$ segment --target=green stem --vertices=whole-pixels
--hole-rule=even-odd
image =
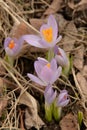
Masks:
[[[5,55],[5,58],[4,58],[6,62],[7,62],[13,67],[14,62],[14,58],[7,55]]]
[[[51,103],[51,105],[45,103],[45,117],[48,122],[51,122],[52,120],[52,111],[53,107]]]
[[[61,117],[62,107],[60,107],[54,106],[53,113],[53,114],[55,121],[59,121]]]
[[[54,52],[52,47],[50,50],[49,48],[47,59],[49,61],[51,61],[54,56]]]

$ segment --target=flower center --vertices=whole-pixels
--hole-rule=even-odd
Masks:
[[[47,63],[46,65],[49,69],[51,65],[50,64],[50,63]]]
[[[50,27],[47,29],[42,30],[42,35],[43,33],[44,39],[48,42],[52,42],[53,38],[53,32],[52,27]]]
[[[11,40],[8,46],[10,49],[13,49],[15,46],[14,40]]]

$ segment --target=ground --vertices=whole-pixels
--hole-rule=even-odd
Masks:
[[[87,126],[87,88],[86,90],[87,84],[87,0],[30,0],[0,0],[0,130],[33,130],[37,129],[42,130],[65,130],[69,129],[74,130],[86,130]],[[38,56],[43,58],[47,56],[46,55],[47,50],[34,47],[24,42],[21,52],[17,56],[14,63],[14,67],[12,67],[6,62],[4,46],[4,41],[6,37],[13,37],[17,38],[17,39],[26,34],[38,34],[41,25],[47,22],[47,18],[48,18],[50,14],[53,14],[58,24],[58,34],[62,35],[62,40],[57,45],[62,48],[71,59],[72,61],[71,67],[68,76],[62,76],[54,83],[57,88],[58,92],[63,89],[67,89],[70,98],[70,102],[67,106],[63,108],[61,118],[59,122],[55,122],[54,119],[50,123],[45,119],[44,114],[44,100],[43,96],[44,90],[44,86],[42,89],[37,83],[31,82],[27,76],[27,73],[35,74],[34,66],[33,65]],[[83,116],[81,127],[79,126],[78,117],[78,112],[82,112]]]

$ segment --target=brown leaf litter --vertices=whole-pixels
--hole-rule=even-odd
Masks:
[[[64,5],[64,1],[63,0],[59,1],[61,0],[52,0],[54,1],[50,4],[52,5],[49,5],[49,6],[45,12],[44,15],[48,15],[53,14],[59,11]]]
[[[2,79],[0,77],[0,117],[1,117],[3,112],[4,112],[5,107],[7,106],[7,102],[8,100],[6,96],[4,94],[3,88],[4,90],[5,88],[4,89],[5,85]]]
[[[25,111],[25,125],[27,129],[29,129],[34,126],[34,127],[38,129],[39,128],[40,130],[40,126],[41,128],[44,124],[44,123],[40,118],[38,115],[37,108],[37,102],[36,101],[29,93],[25,92],[24,92],[20,98],[19,101],[20,104],[23,104],[27,106],[26,110]]]
[[[60,122],[60,124],[61,130],[80,130],[77,120],[75,116],[76,115],[74,115],[70,113],[66,115]]]

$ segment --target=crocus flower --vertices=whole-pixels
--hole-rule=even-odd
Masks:
[[[62,90],[59,95],[57,101],[57,105],[58,107],[62,107],[66,106],[69,102],[69,97],[68,99],[69,96],[67,90]]]
[[[52,85],[48,85],[45,89],[44,95],[46,104],[50,105],[51,104],[52,104],[56,97],[57,93],[57,92],[53,90]]]
[[[64,51],[64,50],[57,46],[54,47],[55,58],[58,64],[59,65],[63,67],[68,65],[68,61],[69,62],[67,57]]]
[[[52,59],[51,62],[48,62],[46,59],[42,58],[39,57],[37,60],[36,62],[35,60],[34,66],[37,76],[35,76],[32,74],[28,73],[28,77],[33,81],[43,86],[47,86],[48,84],[52,84],[57,80],[61,73],[62,68],[61,67],[57,67],[57,64],[55,59]]]
[[[40,29],[40,35],[39,36],[35,35],[24,35],[23,38],[26,42],[33,46],[41,48],[53,48],[56,44],[58,42],[61,40],[61,36],[57,37],[58,33],[58,28],[57,23],[53,15],[50,15],[48,18],[47,24],[43,24]]]
[[[23,39],[21,38],[19,39],[7,37],[4,42],[4,46],[5,52],[6,52],[8,56],[15,57],[20,51],[23,43]]]

